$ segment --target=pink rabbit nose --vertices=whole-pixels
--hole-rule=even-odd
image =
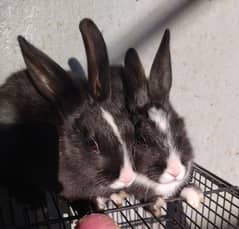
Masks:
[[[174,165],[169,169],[168,173],[172,176],[176,178],[180,173],[181,170],[179,165]]]
[[[135,172],[130,168],[122,168],[120,174],[119,180],[123,183],[124,183],[126,187],[130,186],[134,181],[136,177],[136,176]]]

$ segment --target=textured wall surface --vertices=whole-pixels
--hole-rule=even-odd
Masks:
[[[171,95],[173,103],[178,111],[185,117],[188,129],[195,149],[196,161],[203,166],[232,183],[239,185],[239,106],[239,17],[239,0],[233,0],[156,0],[141,0],[135,1],[119,0],[73,0],[69,1],[61,0],[43,0],[39,1],[29,0],[0,0],[0,82],[2,83],[9,74],[25,66],[15,37],[19,34],[23,35],[37,46],[48,54],[65,68],[69,69],[68,60],[73,57],[78,59],[85,70],[85,56],[84,49],[78,28],[79,21],[85,17],[93,18],[102,31],[108,45],[111,63],[122,63],[124,51],[131,46],[138,49],[145,67],[148,72],[164,29],[169,26],[172,35],[171,44],[173,71],[173,86]]]

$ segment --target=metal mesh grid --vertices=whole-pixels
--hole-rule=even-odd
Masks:
[[[181,228],[185,229],[190,228],[196,228],[209,229],[213,228],[222,229],[239,229],[239,189],[226,182],[199,166],[195,164],[193,170],[191,177],[191,182],[199,186],[204,191],[204,200],[200,208],[196,210],[184,201],[180,199],[169,200],[167,204],[167,208],[162,210],[162,216],[158,218],[145,211],[143,207],[149,205],[149,203],[144,204],[140,203],[132,197],[126,200],[123,207],[119,208],[114,205],[114,203],[110,202],[105,212],[115,219],[121,228],[126,228],[145,229],[149,228],[154,229],[158,228],[176,229]],[[68,202],[63,200],[53,193],[45,193],[44,199],[36,209],[28,204],[21,204],[4,188],[0,187],[0,229],[28,228],[41,229],[65,229],[72,228],[74,221],[78,219],[79,215],[72,208]]]

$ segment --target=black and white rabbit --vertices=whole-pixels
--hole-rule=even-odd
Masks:
[[[122,67],[116,68],[110,67],[108,58],[107,49],[102,35],[94,22],[89,19],[83,19],[80,24],[80,29],[86,50],[88,66],[88,76],[90,96],[88,95],[83,102],[79,105],[74,114],[71,114],[70,119],[76,125],[67,125],[64,129],[66,135],[60,140],[60,150],[69,147],[68,153],[63,153],[60,158],[65,169],[62,170],[61,182],[64,184],[66,197],[69,192],[85,198],[95,196],[108,197],[115,190],[121,189],[130,186],[133,182],[136,175],[132,166],[132,157],[131,155],[134,137],[134,127],[130,121],[128,115],[126,108],[121,105],[118,99],[123,96],[120,93],[116,95],[118,88],[115,82],[122,76],[116,76],[122,73]],[[85,142],[89,144],[90,148],[85,149],[81,148]],[[75,164],[78,169],[72,171],[72,164]],[[78,158],[71,156],[69,153],[75,154],[77,152]],[[74,180],[74,184],[68,185],[69,180]],[[80,170],[82,174],[81,178],[78,174]],[[72,161],[67,165],[65,161]],[[80,159],[84,153],[84,158]],[[77,161],[81,163],[77,166]],[[79,130],[75,133],[76,128]],[[68,136],[72,136],[71,140]],[[80,138],[82,143],[79,143]]]
[[[62,187],[61,194],[67,199],[72,201],[82,198],[92,199],[98,197],[108,196],[116,190],[128,187],[134,180],[136,175],[132,167],[132,159],[131,155],[132,145],[131,139],[134,139],[134,128],[122,106],[118,104],[116,99],[112,100],[111,91],[115,89],[111,85],[111,74],[117,74],[117,71],[111,69],[109,63],[107,51],[103,38],[94,23],[90,19],[85,19],[80,24],[80,28],[85,45],[88,63],[88,81],[79,89],[76,88],[69,74],[45,54],[20,36],[18,39],[27,69],[16,74],[9,79],[0,89],[0,100],[1,108],[0,117],[0,122],[7,124],[11,123],[46,122],[53,123],[57,129],[58,139],[59,158],[58,167],[58,179]],[[56,122],[57,116],[56,112],[59,118]],[[118,72],[122,71],[121,67]]]
[[[202,193],[198,188],[191,186],[183,187],[188,180],[193,160],[193,150],[185,129],[184,121],[177,113],[170,102],[169,95],[172,83],[171,59],[169,46],[170,38],[169,30],[166,30],[152,65],[149,78],[148,80],[145,76],[144,69],[137,53],[135,49],[129,49],[126,54],[125,59],[125,69],[124,82],[126,93],[127,106],[131,115],[131,119],[134,124],[137,143],[135,146],[134,161],[137,173],[136,179],[132,186],[129,188],[129,192],[134,194],[138,199],[149,201],[159,196],[155,203],[154,209],[158,215],[157,208],[162,205],[162,199],[171,197],[182,189],[181,194],[187,201],[197,208],[202,198]]]

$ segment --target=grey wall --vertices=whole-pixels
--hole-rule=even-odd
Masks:
[[[173,79],[172,100],[176,108],[186,119],[187,126],[195,149],[196,161],[203,166],[232,183],[239,185],[239,145],[238,141],[239,131],[239,75],[239,0],[233,0],[140,0],[136,1],[122,0],[73,0],[69,1],[61,0],[43,0],[39,1],[29,0],[0,0],[0,78],[1,84],[8,75],[24,66],[16,38],[17,34],[21,34],[47,53],[64,67],[69,68],[67,61],[71,57],[78,58],[85,69],[85,58],[84,49],[78,29],[79,21],[86,16],[92,18],[102,30],[109,49],[110,57],[113,63],[122,63],[122,56],[126,49],[131,46],[136,47],[139,51],[145,67],[148,72],[164,29],[169,26],[172,36],[171,45],[173,69]]]

